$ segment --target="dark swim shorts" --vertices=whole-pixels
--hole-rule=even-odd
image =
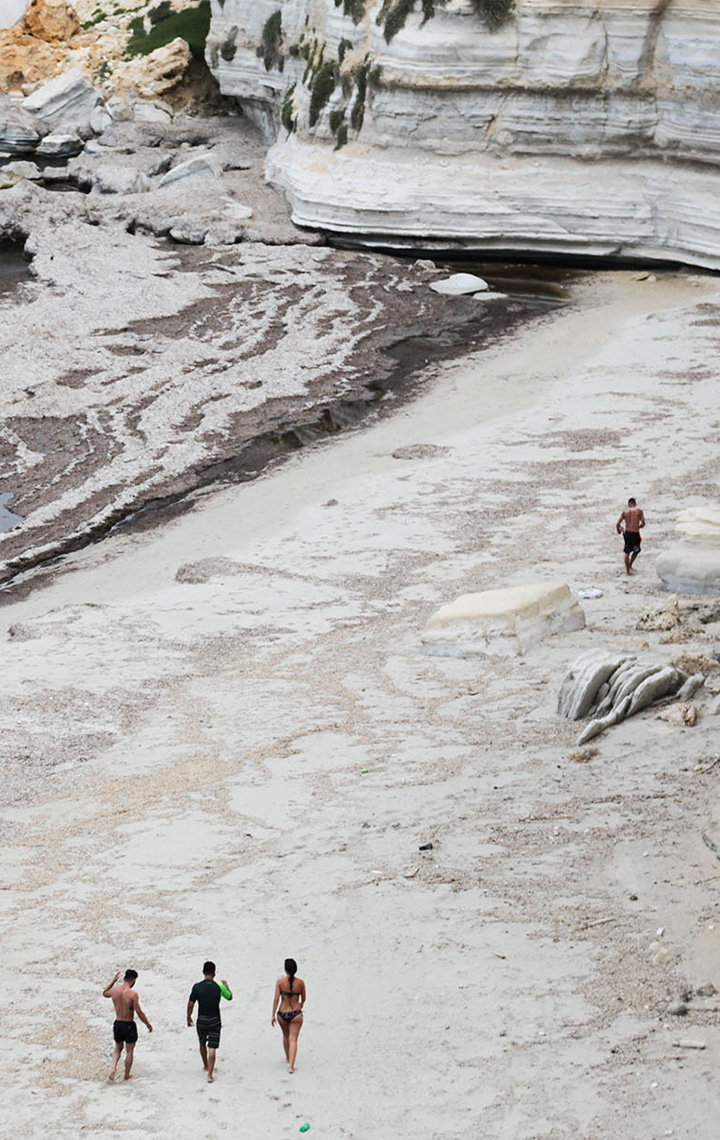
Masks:
[[[626,554],[639,553],[641,549],[641,537],[639,532],[633,532],[626,530],[624,533],[624,553]]]
[[[200,1044],[211,1049],[218,1049],[220,1044],[221,1022],[220,1017],[204,1017],[198,1016],[196,1024],[196,1030]]]
[[[113,1035],[116,1043],[134,1044],[138,1039],[138,1033],[136,1021],[115,1020],[113,1028]]]

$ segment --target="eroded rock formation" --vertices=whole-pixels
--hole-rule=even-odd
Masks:
[[[581,655],[568,670],[561,685],[558,700],[558,713],[570,720],[581,720],[592,714],[593,718],[578,738],[578,746],[590,741],[613,725],[639,712],[665,697],[676,694],[679,700],[685,700],[704,683],[703,675],[690,677],[674,665],[662,665],[655,663],[638,663],[635,657],[613,654],[601,649],[592,649]]]
[[[276,142],[269,156],[269,175],[289,193],[297,223],[335,230],[383,235],[397,243],[419,237],[471,246],[670,258],[717,267],[720,263],[720,190],[715,170],[720,158],[720,100],[714,63],[720,18],[712,0],[515,0],[369,0],[215,0],[206,57],[225,94],[233,95]]]
[[[676,528],[681,540],[661,554],[656,563],[656,570],[666,589],[676,592],[698,594],[720,594],[720,504],[708,504],[701,507],[689,508],[679,515]]]

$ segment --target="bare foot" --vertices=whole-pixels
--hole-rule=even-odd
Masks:
[[[114,1081],[116,1076],[116,1070],[112,1070],[109,1075],[108,1078],[109,1081]]]
[[[207,1079],[208,1083],[214,1083],[214,1078],[212,1075],[208,1075]]]
[[[288,1072],[292,1074],[293,1072],[294,1074],[294,1068],[291,1064],[288,1068]]]
[[[138,1077],[134,1075],[126,1075],[124,1078],[125,1081],[133,1081],[138,1079]]]

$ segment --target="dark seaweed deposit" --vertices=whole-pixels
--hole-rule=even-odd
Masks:
[[[26,413],[6,416],[6,425],[22,447],[44,457],[20,477],[8,447],[2,456],[3,475],[17,490],[14,508],[32,523],[33,510],[46,509],[71,487],[88,487],[88,494],[39,528],[23,526],[0,538],[6,588],[25,572],[53,561],[59,555],[126,528],[144,527],[192,506],[191,492],[216,483],[247,480],[286,454],[351,426],[386,406],[389,397],[408,399],[426,379],[426,366],[490,343],[566,300],[569,275],[536,267],[473,264],[472,272],[482,272],[492,287],[508,293],[507,300],[482,304],[470,298],[438,296],[427,287],[439,274],[390,257],[325,250],[300,253],[316,259],[318,306],[313,306],[316,334],[346,319],[355,307],[353,343],[342,359],[332,350],[299,395],[273,394],[272,383],[254,375],[253,365],[276,356],[293,337],[293,326],[307,320],[308,289],[288,267],[265,278],[236,248],[219,255],[191,247],[172,250],[174,270],[212,280],[208,295],[168,317],[132,321],[122,327],[99,330],[110,365],[107,376],[93,369],[74,368],[56,378],[57,391],[70,388],[82,397],[74,415],[36,416],[30,398]],[[169,377],[163,372],[157,385],[150,376],[165,343],[202,343],[204,359],[173,374],[186,393],[187,414],[171,425],[154,464],[148,451],[124,486],[111,476],[99,487],[97,477],[139,434],[155,395],[166,394]],[[221,401],[238,382],[257,394],[250,406],[232,411],[215,432],[207,433],[207,401]],[[188,439],[200,444],[183,469],[163,470],[162,456],[179,450]],[[114,393],[113,411],[99,409],[97,395],[104,387]],[[303,369],[301,356],[283,363],[291,372]],[[148,382],[134,386],[131,381],[144,375]]]

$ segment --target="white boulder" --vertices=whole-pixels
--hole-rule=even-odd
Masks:
[[[101,101],[101,96],[79,69],[72,69],[45,84],[25,99],[23,104],[24,109],[34,114],[44,122],[53,127],[62,124],[89,127],[93,111]]]
[[[12,154],[26,154],[34,151],[47,131],[48,127],[15,101],[0,91],[0,151]]]
[[[713,545],[720,546],[720,505],[714,504],[709,504],[699,507],[688,508],[679,514],[676,526],[677,532],[688,540],[706,545]]]
[[[473,274],[465,273],[456,273],[447,278],[431,283],[429,288],[437,293],[446,295],[455,296],[474,294],[488,290],[489,286],[485,280]]]
[[[720,593],[720,504],[712,503],[684,510],[678,517],[676,529],[682,540],[657,557],[656,571],[666,589],[673,592],[697,594]]]
[[[661,554],[656,561],[656,571],[666,590],[679,593],[701,594],[720,593],[720,546],[693,544],[677,544]]]
[[[222,172],[222,166],[218,159],[210,154],[200,154],[174,167],[165,174],[159,186],[164,187],[186,178],[201,176],[208,176],[219,177]]]
[[[30,181],[38,180],[42,177],[42,173],[38,167],[34,162],[18,160],[5,164],[4,169],[5,172]]]
[[[102,104],[97,104],[93,109],[90,115],[89,124],[94,133],[98,135],[102,134],[111,124],[113,120]]]
[[[523,655],[531,645],[552,634],[569,632],[585,627],[585,615],[565,583],[542,584],[506,588],[465,595],[438,610],[428,621],[421,639],[427,653],[435,655],[464,657],[478,655]]]
[[[107,99],[104,106],[105,111],[109,115],[113,122],[126,122],[133,120],[133,108],[130,102],[126,99],[116,94]]]
[[[160,106],[156,103],[152,102],[133,102],[130,116],[138,122],[169,124],[172,120],[173,116],[171,110],[165,106]]]
[[[103,194],[138,194],[148,192],[151,188],[150,181],[145,174],[133,167],[122,167],[107,163],[97,167],[93,174],[94,189]]]
[[[83,150],[84,144],[77,132],[71,129],[58,128],[46,135],[36,150],[37,156],[58,158],[63,157],[72,157],[78,154]]]

